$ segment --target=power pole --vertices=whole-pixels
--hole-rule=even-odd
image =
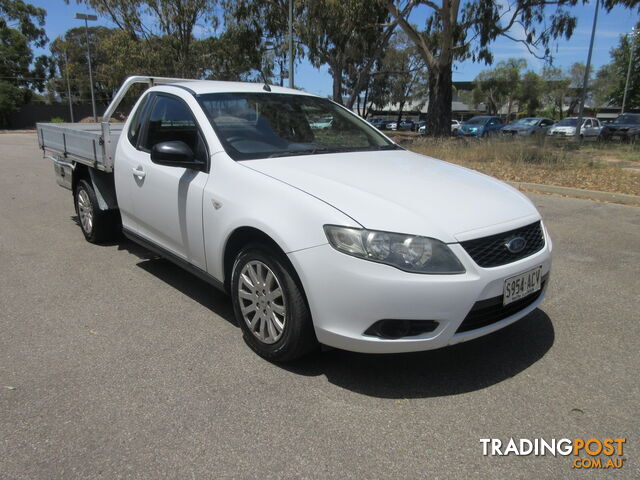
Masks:
[[[587,62],[584,76],[580,102],[579,111],[575,134],[576,140],[580,141],[581,129],[583,118],[584,106],[590,70],[593,47],[598,15],[599,10],[600,0],[596,0],[596,4],[589,48]]]
[[[68,99],[70,114],[71,122],[74,123],[74,115],[72,103],[70,84],[69,72],[68,69],[68,59],[67,52],[65,49],[65,72],[67,88]]]
[[[289,63],[289,88],[294,88],[294,59],[293,36],[293,0],[289,0]]]
[[[91,55],[90,50],[89,38],[88,31],[88,20],[95,21],[97,20],[97,16],[95,15],[76,13],[75,15],[75,19],[80,19],[85,21],[85,33],[86,39],[87,57],[89,73],[92,108],[94,120],[97,124],[97,117],[95,100],[94,91],[94,87],[92,75]]]
[[[635,44],[635,38],[638,32],[635,27],[632,27],[631,40],[630,51],[630,55],[627,74],[626,79],[621,111],[621,114],[623,114],[625,109],[626,102],[630,77],[634,54]]]

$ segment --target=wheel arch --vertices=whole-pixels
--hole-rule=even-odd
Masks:
[[[227,238],[223,252],[223,273],[224,277],[223,281],[226,292],[231,292],[231,276],[234,263],[239,252],[246,246],[252,244],[258,244],[263,245],[275,251],[290,268],[296,281],[299,285],[304,295],[304,289],[297,273],[293,265],[289,259],[284,248],[271,236],[262,230],[252,226],[241,226],[234,229]]]
[[[100,171],[77,162],[74,167],[72,178],[72,191],[74,199],[78,183],[82,178],[90,182],[96,194],[100,210],[117,210],[118,208],[113,174]]]

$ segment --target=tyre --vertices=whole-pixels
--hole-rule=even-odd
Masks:
[[[98,243],[114,239],[119,231],[117,218],[117,212],[100,210],[95,192],[91,183],[84,179],[79,180],[74,193],[74,203],[79,223],[86,240],[92,243]]]
[[[279,362],[292,361],[316,350],[319,346],[313,329],[310,311],[298,280],[293,268],[282,254],[268,247],[260,245],[251,245],[241,250],[234,263],[231,281],[231,294],[235,317],[242,331],[245,342],[260,356],[270,361]]]

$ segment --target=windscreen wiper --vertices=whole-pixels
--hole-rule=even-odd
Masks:
[[[266,158],[271,158],[291,156],[304,155],[311,155],[319,153],[337,153],[343,151],[342,149],[329,148],[321,147],[316,148],[279,152],[277,152],[270,155]]]

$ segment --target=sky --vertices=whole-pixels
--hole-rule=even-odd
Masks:
[[[610,61],[609,51],[618,43],[619,35],[629,32],[638,20],[637,11],[617,7],[607,14],[603,9],[599,13],[592,62],[594,70]],[[595,2],[591,0],[588,4],[575,7],[574,12],[577,18],[577,26],[570,40],[561,40],[554,44],[552,50],[554,66],[567,67],[576,62],[586,62],[595,7]],[[73,0],[68,4],[61,0],[27,0],[28,2],[45,9],[47,13],[45,26],[48,37],[52,40],[61,35],[68,29],[82,25],[82,21],[73,19],[75,13],[92,13],[83,3],[79,5]],[[331,79],[326,66],[316,70],[306,59],[296,64],[295,75],[296,86],[309,92],[323,96],[331,95]],[[539,72],[543,66],[542,62],[529,53],[524,45],[502,38],[493,43],[491,48],[495,58],[494,63],[511,57],[526,58],[529,68]],[[453,75],[454,81],[473,80],[480,71],[489,67],[481,63],[467,61],[455,64]],[[419,26],[424,24],[426,8],[415,12],[411,19],[412,23]],[[111,27],[115,26],[106,18],[99,17],[98,21],[90,24]],[[48,46],[35,52],[38,54],[48,54]],[[200,31],[208,31],[207,25],[198,25]],[[522,31],[513,30],[512,34],[517,35]]]

